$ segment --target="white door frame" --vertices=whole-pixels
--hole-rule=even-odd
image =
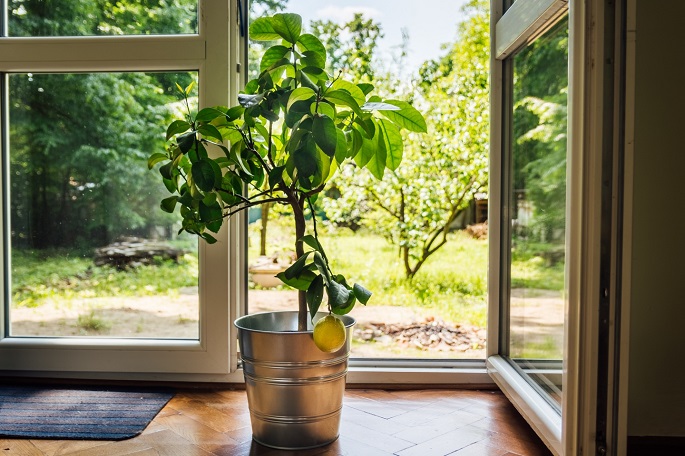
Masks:
[[[496,382],[553,452],[558,455],[596,454],[598,393],[606,394],[607,429],[605,454],[624,454],[626,393],[628,305],[630,266],[625,250],[630,244],[630,225],[625,225],[621,236],[614,231],[621,220],[629,220],[630,212],[632,130],[631,91],[632,39],[630,24],[632,0],[608,6],[609,2],[569,1],[569,58],[566,277],[566,292],[562,406],[560,415],[549,406],[500,354],[500,304],[502,268],[490,267],[489,294],[488,369]],[[499,240],[502,235],[500,212],[502,205],[501,182],[503,169],[496,152],[503,148],[502,60],[537,37],[549,18],[554,18],[561,2],[553,0],[519,0],[504,14],[501,0],[492,0],[493,54],[492,58],[491,173],[491,265],[497,264],[501,255]],[[610,223],[612,227],[610,265],[612,276],[608,283],[601,283],[602,214],[603,180],[603,168],[615,177],[611,193]],[[626,63],[618,60],[622,43],[620,11],[628,3],[628,44]],[[608,329],[599,322],[601,290],[611,297]],[[599,332],[609,332],[608,356],[600,367]],[[608,369],[608,384],[598,391],[598,371],[599,367]],[[625,169],[616,168],[616,158],[622,154],[622,139],[625,143]],[[626,87],[621,86],[622,64],[628,67]],[[624,119],[621,104],[624,93],[628,93]],[[611,165],[603,160],[607,153],[615,158]],[[621,208],[615,195],[622,193],[624,198]],[[618,172],[624,177],[623,188],[619,188]],[[624,255],[621,269],[619,252],[623,249]],[[618,137],[623,127],[626,133],[624,138]],[[623,302],[619,302],[615,296],[623,294]],[[537,11],[538,17],[531,17],[530,11]],[[613,42],[614,50],[605,47]],[[622,347],[619,352],[615,343]]]

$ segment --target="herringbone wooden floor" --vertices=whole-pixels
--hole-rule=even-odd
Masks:
[[[395,391],[351,389],[346,392],[342,418],[340,438],[329,446],[313,450],[293,452],[271,450],[252,442],[245,391],[227,390],[215,391],[199,390],[178,392],[141,435],[125,441],[0,440],[0,450],[3,455],[22,456],[125,456],[150,456],[154,455],[177,456],[275,456],[282,455],[317,456],[321,455],[378,456],[437,456],[449,454],[459,456],[506,456],[522,455],[539,456],[551,454],[501,393],[492,391],[447,390]]]

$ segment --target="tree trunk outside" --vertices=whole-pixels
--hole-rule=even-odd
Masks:
[[[260,244],[260,256],[266,256],[267,229],[269,213],[271,203],[264,203],[261,207],[261,221]]]

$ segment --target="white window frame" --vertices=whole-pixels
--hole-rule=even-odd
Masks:
[[[616,347],[610,345],[606,365],[600,366],[598,337],[600,330],[608,332],[609,340],[624,346],[627,336],[627,312],[624,311],[619,321],[612,312],[607,328],[600,325],[600,295],[611,296],[613,306],[621,305],[616,303],[616,289],[622,286],[616,274],[629,279],[628,257],[623,257],[623,272],[616,272],[614,264],[608,266],[614,273],[609,283],[601,284],[602,201],[609,191],[603,187],[603,167],[616,166],[616,158],[621,153],[618,124],[623,121],[626,131],[626,177],[624,198],[630,197],[631,97],[626,98],[628,117],[621,121],[619,12],[626,2],[596,2],[591,0],[569,0],[569,92],[568,91],[567,214],[564,357],[561,417],[501,354],[501,346],[507,342],[500,339],[501,295],[504,267],[491,267],[489,277],[488,369],[498,385],[556,455],[594,454],[597,449],[598,369],[609,368],[607,395],[606,454],[621,454],[621,437],[625,436],[625,417],[614,415],[616,409],[625,408],[625,350],[622,349],[618,375],[623,377],[619,386],[611,378],[611,370],[616,367]],[[502,258],[501,237],[502,180],[504,170],[499,156],[503,146],[503,60],[546,30],[546,25],[557,16],[561,6],[558,0],[517,0],[504,14],[502,0],[491,0],[491,33],[493,37],[492,63],[490,265],[498,264]],[[629,225],[622,242],[612,231],[612,261],[617,261],[615,250],[623,248],[630,241]],[[621,208],[617,208],[616,194],[622,189],[612,188],[611,223],[614,230]],[[630,216],[630,201],[625,200],[623,217]],[[614,165],[603,163],[605,155],[613,154]],[[612,390],[618,388],[618,404],[613,404]],[[628,76],[633,63],[628,49]],[[635,2],[628,0],[629,19]],[[613,431],[611,420],[619,420]],[[605,29],[612,22],[616,30]]]
[[[0,312],[0,371],[4,376],[66,377],[177,381],[230,381],[236,379],[237,353],[236,343],[230,328],[237,311],[242,275],[239,266],[242,254],[238,244],[241,226],[233,219],[218,235],[218,242],[211,247],[202,241],[199,245],[199,283],[200,315],[199,340],[158,340],[99,338],[28,338],[8,337],[5,311]],[[237,93],[241,43],[238,27],[237,2],[227,0],[198,0],[198,33],[186,35],[54,37],[0,37],[0,73],[167,71],[199,71],[199,106],[228,105]],[[6,240],[9,215],[6,202],[0,236]],[[0,178],[4,199],[8,194],[8,183],[4,173]],[[7,158],[8,140],[6,134],[2,144],[3,156]],[[3,129],[7,133],[9,120],[5,114]],[[0,275],[7,277],[4,264],[0,264]],[[7,242],[0,244],[0,254],[4,255]],[[4,93],[9,93],[5,82]]]
[[[7,338],[4,312],[0,312],[0,376],[117,380],[243,383],[243,375],[238,363],[237,331],[231,323],[247,310],[246,250],[246,226],[244,214],[232,218],[217,236],[218,242],[212,246],[200,241],[200,341],[154,341],[127,339],[37,338]],[[200,106],[232,105],[245,76],[246,42],[240,31],[238,2],[230,0],[199,0],[199,34],[176,36],[115,36],[34,38],[0,38],[0,73],[23,72],[53,72],[195,70],[200,72],[199,96]],[[484,360],[414,360],[373,359],[369,360],[351,360],[347,384],[418,385],[443,385],[490,389],[494,384],[487,372]],[[6,193],[7,184],[0,175],[0,184]],[[4,277],[3,265],[0,261],[0,276]],[[7,236],[0,225],[0,236]],[[4,247],[0,242],[0,255]]]
[[[505,12],[503,0],[491,0],[491,132],[489,238],[489,278],[488,333],[487,366],[489,374],[544,442],[556,454],[576,454],[562,451],[567,434],[563,425],[568,421],[564,418],[570,412],[567,398],[572,396],[568,376],[567,361],[573,357],[566,339],[564,349],[565,357],[562,378],[562,416],[555,410],[507,359],[504,345],[508,343],[500,325],[509,305],[504,302],[503,281],[509,273],[507,264],[503,264],[502,238],[509,235],[502,222],[505,197],[502,183],[506,172],[501,151],[506,147],[504,143],[506,123],[504,92],[506,86],[503,62],[517,51],[532,42],[544,33],[568,11],[569,17],[569,68],[575,60],[573,53],[577,35],[574,20],[577,16],[572,4],[569,12],[568,2],[564,0],[517,0]],[[573,250],[576,244],[572,240],[575,231],[573,226],[567,226],[567,275],[565,295],[566,299],[565,337],[572,331],[568,317],[571,304],[569,271],[577,260]],[[573,138],[572,130],[575,82],[571,68],[569,74],[569,138]],[[578,188],[572,181],[578,174],[571,159],[567,164],[567,195],[572,195]],[[577,219],[567,204],[567,223]],[[569,144],[567,155],[573,156],[573,144]]]

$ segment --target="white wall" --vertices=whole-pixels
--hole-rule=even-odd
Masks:
[[[632,436],[685,436],[685,310],[685,32],[682,24],[685,19],[685,2],[681,0],[637,0],[635,123],[635,153],[632,282],[629,370],[629,401],[628,434]]]

